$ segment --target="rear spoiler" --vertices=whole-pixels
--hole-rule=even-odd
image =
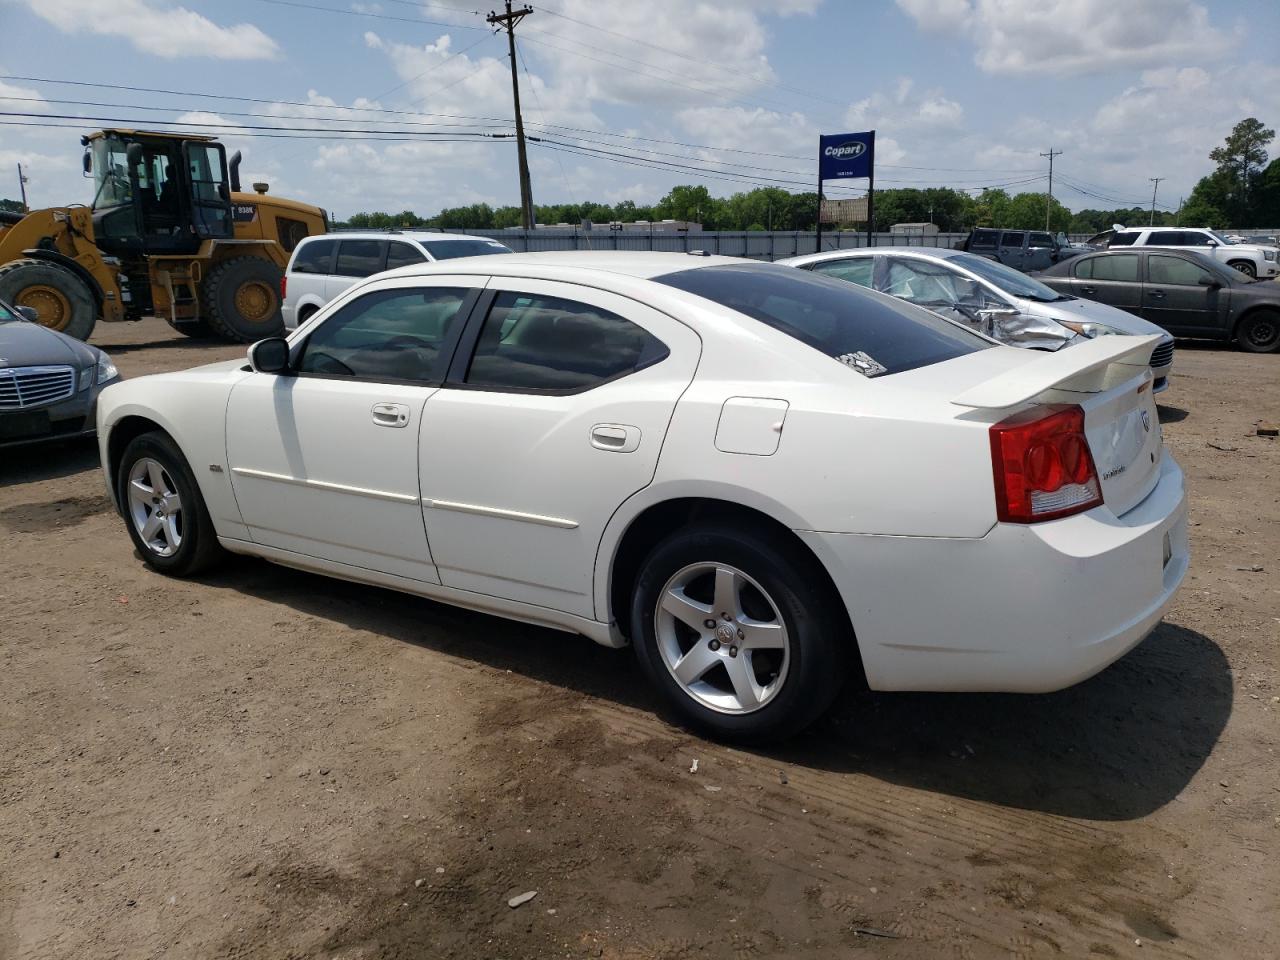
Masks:
[[[1132,378],[1149,369],[1151,354],[1162,338],[1158,335],[1136,336],[1108,335],[1050,353],[1035,351],[1026,363],[967,390],[952,399],[953,404],[982,409],[1002,409],[1016,406],[1054,388],[1086,392],[1095,392]]]

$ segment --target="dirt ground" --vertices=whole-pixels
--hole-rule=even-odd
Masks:
[[[1161,410],[1167,440],[1188,474],[1192,500],[1192,572],[1166,622],[1129,656],[1084,685],[1050,696],[846,695],[827,719],[791,745],[766,751],[733,750],[694,738],[660,718],[629,652],[420,600],[240,559],[200,581],[170,581],[145,569],[107,502],[92,443],[0,454],[0,958],[322,958],[1065,957],[1267,958],[1280,955],[1280,440],[1255,436],[1255,421],[1280,421],[1280,358],[1183,343]],[[95,339],[130,377],[240,355],[241,348],[183,340],[160,322],[100,327]],[[513,910],[506,900],[528,890],[537,898]]]

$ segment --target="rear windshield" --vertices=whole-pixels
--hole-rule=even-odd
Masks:
[[[993,345],[989,341],[926,310],[839,280],[775,264],[748,264],[692,268],[653,279],[724,306],[762,322],[870,376],[902,372],[966,355]]]
[[[457,239],[453,240],[428,241],[423,244],[434,259],[441,260],[495,254],[512,253],[511,249],[498,241],[470,239]]]

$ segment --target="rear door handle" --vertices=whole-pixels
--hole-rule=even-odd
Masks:
[[[391,402],[380,402],[374,404],[371,409],[373,422],[380,426],[396,428],[403,428],[409,423],[410,415],[408,405]]]
[[[591,445],[597,449],[613,452],[626,453],[635,451],[639,446],[641,439],[641,432],[638,427],[621,424],[603,423],[594,425],[591,429],[590,436]]]
[[[1148,295],[1155,299],[1165,299],[1166,293],[1162,290],[1148,290]]]
[[[1096,287],[1092,286],[1082,286],[1080,289],[1082,293],[1089,294],[1094,294],[1097,292]]]

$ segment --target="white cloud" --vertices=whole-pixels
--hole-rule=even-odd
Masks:
[[[164,9],[151,6],[146,0],[114,0],[107,6],[99,0],[26,0],[30,10],[65,33],[85,32],[124,39],[143,52],[166,58],[205,57],[228,60],[274,59],[280,53],[276,42],[257,27],[248,23],[220,26],[204,16],[180,6]]]
[[[923,29],[967,36],[975,48],[975,61],[984,72],[995,74],[1076,74],[1112,69],[1127,69],[1169,62],[1205,62],[1222,56],[1232,48],[1237,38],[1212,26],[1207,8],[1191,0],[968,0],[897,0],[897,5]]]
[[[941,90],[933,89],[916,96],[911,78],[898,78],[892,93],[878,91],[852,104],[846,111],[844,119],[851,128],[862,129],[889,126],[899,131],[952,130],[963,126],[965,111],[961,104],[946,97]]]

